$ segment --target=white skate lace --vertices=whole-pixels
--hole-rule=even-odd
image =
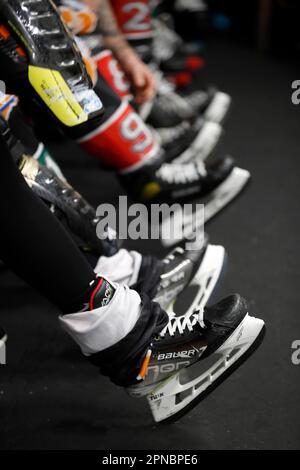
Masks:
[[[170,318],[169,322],[165,328],[161,332],[159,336],[163,338],[168,333],[172,338],[177,332],[182,335],[188,330],[192,332],[198,323],[202,329],[206,328],[204,321],[204,309],[200,309],[190,313],[190,314],[177,317]]]
[[[198,162],[189,164],[178,165],[174,164],[163,164],[157,172],[157,176],[161,178],[164,181],[170,184],[179,184],[190,183],[195,181],[199,181],[200,177],[205,177],[207,174],[205,167],[202,161]]]
[[[169,264],[170,262],[174,260],[176,255],[182,255],[184,253],[184,249],[180,247],[176,247],[168,256],[163,259],[163,263],[165,264]]]
[[[183,121],[182,123],[177,126],[175,126],[171,128],[166,128],[156,129],[156,132],[159,134],[160,138],[161,145],[167,145],[180,138],[189,130],[190,126],[190,125],[187,121]]]

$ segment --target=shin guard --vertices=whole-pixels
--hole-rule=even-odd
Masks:
[[[96,62],[97,66],[99,72],[106,81],[115,93],[122,99],[127,99],[128,101],[132,99],[131,87],[126,75],[118,61],[114,57],[111,51],[103,48],[99,48],[99,50],[93,50],[93,58]]]
[[[111,4],[113,8],[119,27],[127,40],[139,40],[153,37],[153,33],[151,21],[151,12],[149,4],[149,0],[140,0],[139,2],[126,0],[111,0]]]
[[[29,1],[15,0],[8,1],[0,0],[0,52],[3,57],[4,73],[4,80],[8,79],[17,92],[32,105],[32,100],[42,107],[55,118],[57,122],[71,128],[83,124],[100,115],[102,111],[102,103],[93,90],[92,83],[78,47],[74,39],[66,27],[53,3],[46,0],[33,0]],[[22,79],[22,87],[19,86]]]

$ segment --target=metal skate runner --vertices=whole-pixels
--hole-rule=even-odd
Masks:
[[[170,267],[166,267],[166,272],[160,277],[161,289],[156,295],[154,299],[166,310],[170,317],[183,315],[183,313],[188,314],[196,308],[204,308],[211,299],[222,280],[226,267],[227,255],[223,246],[213,245],[208,244],[203,250],[203,257],[195,263],[189,257],[190,252],[186,252],[181,248],[175,248],[166,260],[170,259]],[[194,274],[190,274],[190,270],[194,263]]]

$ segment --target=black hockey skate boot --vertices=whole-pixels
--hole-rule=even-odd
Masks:
[[[128,174],[123,174],[119,177],[124,186],[133,197],[143,202],[151,203],[172,201],[175,202],[193,197],[203,197],[210,193],[228,178],[234,168],[234,162],[229,156],[224,159],[205,166],[203,162],[198,162],[180,165],[164,163],[155,171],[148,166]]]
[[[174,419],[184,413],[221,381],[225,379],[231,369],[256,346],[264,327],[264,322],[259,319],[249,316],[247,302],[237,294],[229,297],[209,308],[197,310],[183,316],[171,318],[168,324],[154,339],[146,355],[137,380],[141,382],[127,389],[129,394],[135,398],[147,396],[155,421],[164,421],[170,418]]]

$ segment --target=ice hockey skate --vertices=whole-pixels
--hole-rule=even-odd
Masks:
[[[210,301],[223,278],[225,272],[227,257],[224,247],[208,244],[208,237],[204,236],[204,240],[199,240],[198,247],[193,246],[194,250],[187,250],[180,246],[176,247],[172,252],[162,259],[149,255],[142,255],[135,251],[129,251],[122,248],[113,256],[101,256],[94,270],[97,275],[102,275],[119,284],[126,284],[140,294],[146,294],[170,314],[174,314],[174,305],[176,301],[176,315],[180,315],[182,311],[186,312],[189,307],[181,296],[183,290],[186,294],[185,298],[195,298],[193,305],[197,304],[204,306]]]
[[[164,163],[156,167],[145,166],[139,170],[127,173],[121,173],[120,178],[121,182],[131,195],[137,199],[145,203],[168,202],[176,202],[197,197],[203,197],[209,194],[228,178],[234,168],[234,162],[232,158],[228,157],[206,165],[202,162],[195,162],[187,164],[172,164]]]
[[[141,108],[140,113],[144,120],[155,128],[175,126],[184,120],[194,120],[199,116],[208,121],[211,121],[221,125],[225,120],[231,107],[232,100],[230,95],[211,85],[203,85],[201,88],[194,91],[187,90],[180,93],[176,91],[174,84],[167,80],[159,69],[155,67],[153,71],[156,78],[158,93],[152,103]]]
[[[190,119],[196,116],[200,116],[208,121],[211,121],[220,124],[224,123],[232,104],[232,100],[230,95],[211,85],[202,85],[201,89],[198,89],[194,91],[184,90],[181,93],[177,92],[173,82],[165,79],[163,72],[155,68],[154,72],[156,77],[157,85],[159,93],[152,105],[151,112],[148,111],[149,124],[154,125],[154,127],[166,127],[177,124],[179,120]]]
[[[194,120],[197,116],[196,110],[187,103],[184,98],[175,92],[171,84],[162,78],[161,73],[156,70],[155,73],[157,84],[157,90],[158,92],[151,104],[145,103],[147,104],[140,109],[140,115],[147,123],[155,128],[172,127],[177,125],[186,120]]]
[[[202,117],[207,120],[219,124],[223,124],[231,108],[232,100],[230,95],[219,90],[214,87],[209,87],[194,91],[188,93],[184,95],[184,99],[188,105],[192,107],[195,112],[201,113]]]
[[[249,315],[246,302],[238,295],[232,295],[215,305],[204,309],[195,309],[183,316],[171,318],[168,324],[155,338],[149,349],[137,380],[141,383],[127,388],[128,393],[134,398],[147,397],[155,422],[173,421],[186,413],[218,385],[254,351],[262,338],[264,330],[264,322]]]
[[[204,204],[204,223],[208,222],[231,203],[241,192],[245,188],[249,181],[251,176],[247,170],[236,167],[234,167],[229,175],[213,190],[202,199],[197,200],[198,203]],[[172,224],[173,232],[173,238],[167,238],[161,237],[162,246],[168,247],[178,243],[182,236],[182,222],[184,225],[184,232],[187,238],[195,231],[195,220],[202,218],[197,216],[198,211],[197,207],[191,214],[185,215],[184,220],[182,218],[182,210],[179,208],[175,208],[173,213],[170,217],[163,220],[160,227],[160,232],[161,234],[165,233],[166,228]]]
[[[229,156],[222,160],[213,162],[206,165],[202,161],[186,164],[164,164],[152,173],[148,168],[127,174],[120,174],[121,181],[132,197],[148,204],[166,202],[178,203],[180,201],[192,201],[205,206],[204,222],[209,221],[234,200],[247,184],[250,178],[250,172],[234,166],[234,161]],[[195,221],[199,219],[197,215],[198,208],[183,217],[182,206],[174,207],[169,215],[166,214],[159,228],[163,246],[171,246],[181,241],[184,233],[187,238],[196,230]],[[167,227],[172,227],[172,236],[164,237]],[[135,187],[132,183],[134,177]]]
[[[101,373],[109,377],[112,382],[127,389],[128,393],[134,398],[147,397],[156,422],[176,419],[185,413],[226,378],[228,374],[250,355],[258,345],[262,337],[264,329],[264,321],[249,316],[247,302],[237,294],[230,296],[213,306],[203,309],[196,305],[182,316],[167,315],[157,302],[152,302],[145,294],[140,295],[126,286],[121,286],[101,277],[96,284],[89,303],[84,311],[60,316],[61,326],[74,340],[91,363],[99,368]]]

